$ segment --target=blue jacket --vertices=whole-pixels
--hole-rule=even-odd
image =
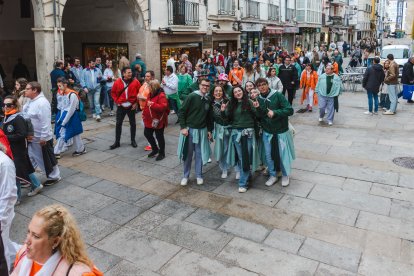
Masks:
[[[51,80],[52,89],[57,89],[57,79],[61,77],[65,78],[65,73],[62,69],[58,68],[54,68],[56,69],[52,70],[50,74]]]
[[[100,79],[102,78],[102,74],[101,70],[95,67],[93,70],[94,72],[94,78],[92,78],[92,72],[90,68],[85,68],[82,73],[81,80],[80,78],[80,83],[83,88],[92,89],[96,89],[100,87]]]

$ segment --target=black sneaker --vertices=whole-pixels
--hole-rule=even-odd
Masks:
[[[160,161],[164,159],[165,158],[165,154],[160,153],[160,155],[159,153],[155,160],[158,161]]]
[[[133,148],[137,148],[137,144],[135,140],[133,140],[131,141],[131,145]]]
[[[119,147],[120,147],[120,143],[115,142],[114,144],[110,146],[110,150],[113,150]]]
[[[76,151],[72,153],[72,156],[75,157],[82,155],[86,153],[86,148],[84,148],[84,150],[80,152],[78,152]]]
[[[46,180],[43,184],[45,186],[49,186],[53,185],[61,180],[61,177],[60,177],[56,179],[50,179]]]

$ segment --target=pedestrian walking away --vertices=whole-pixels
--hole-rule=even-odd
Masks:
[[[368,111],[364,112],[364,114],[369,115],[378,115],[378,94],[380,90],[381,84],[383,83],[385,76],[383,68],[380,64],[380,58],[376,56],[373,60],[373,65],[366,69],[362,83],[362,87],[367,90],[368,102]]]
[[[120,142],[122,130],[122,124],[125,117],[127,115],[129,119],[130,127],[131,144],[135,149],[137,146],[135,139],[136,133],[136,120],[135,116],[138,105],[138,101],[137,97],[139,90],[141,86],[137,79],[132,77],[132,71],[129,67],[125,67],[121,70],[122,78],[117,79],[114,84],[111,91],[111,95],[114,101],[117,106],[116,117],[116,122],[115,143],[109,147],[111,150],[120,147]]]

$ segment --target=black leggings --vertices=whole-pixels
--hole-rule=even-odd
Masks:
[[[153,151],[158,151],[159,149],[159,153],[164,154],[165,154],[165,147],[164,132],[164,128],[158,129],[149,128],[145,128],[144,131],[144,135],[150,144],[152,148]],[[158,143],[158,147],[157,144],[154,137],[154,131]]]

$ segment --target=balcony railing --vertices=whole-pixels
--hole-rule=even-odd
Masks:
[[[251,18],[256,18],[256,19],[260,18],[260,3],[255,1],[251,1],[249,0],[247,1],[246,12],[246,17]]]
[[[195,26],[199,26],[199,5],[200,4],[184,0],[168,0],[168,25],[178,25]]]
[[[295,11],[296,10],[292,9],[287,8],[286,11],[286,21],[293,22],[293,20],[295,16]]]
[[[268,20],[276,21],[279,22],[280,20],[280,12],[279,6],[274,5],[270,4],[269,3],[268,14]]]
[[[234,16],[235,14],[236,7],[235,6],[235,0],[217,0],[219,1],[218,12],[219,15],[227,15]]]
[[[344,26],[346,25],[345,22],[344,18],[340,16],[331,16],[330,18],[331,20],[333,25],[340,26]]]

